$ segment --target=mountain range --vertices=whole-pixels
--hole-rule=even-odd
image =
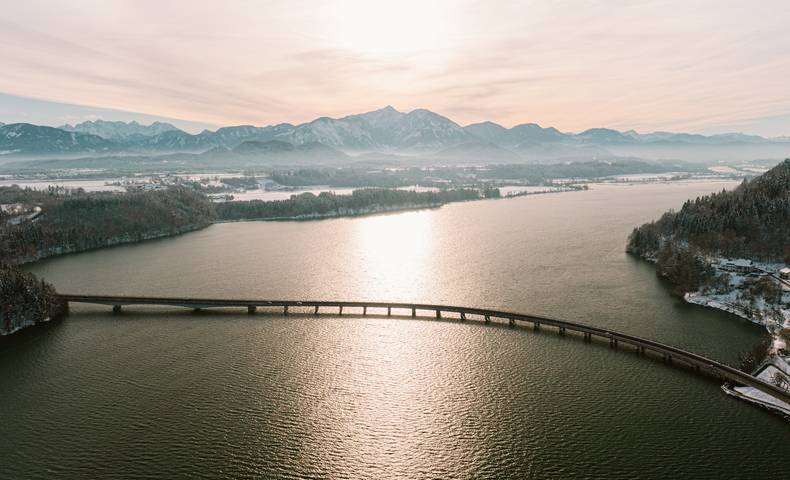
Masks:
[[[462,126],[450,119],[425,109],[402,112],[389,106],[375,111],[338,118],[323,117],[298,125],[285,123],[263,127],[246,125],[225,127],[192,135],[166,123],[156,122],[150,125],[129,122],[89,121],[57,128],[20,123],[0,125],[0,155],[17,157],[66,156],[105,154],[146,154],[228,152],[241,155],[261,154],[268,155],[293,147],[288,151],[292,157],[298,151],[322,152],[339,159],[364,153],[394,154],[427,157],[446,161],[503,163],[622,156],[662,159],[699,160],[727,159],[731,157],[769,158],[790,156],[790,142],[786,138],[773,139],[737,133],[707,136],[696,134],[661,132],[641,134],[632,130],[624,132],[605,128],[593,128],[580,133],[569,133],[527,122],[508,129],[491,121]],[[265,142],[283,142],[269,145]]]
[[[73,126],[69,124],[63,125],[57,128],[65,131],[96,135],[111,140],[117,140],[126,139],[132,137],[143,137],[159,135],[165,132],[179,130],[170,123],[156,122],[149,125],[142,125],[135,121],[128,122],[96,120],[94,121],[86,121]]]

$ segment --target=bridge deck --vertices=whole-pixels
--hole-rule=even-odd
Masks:
[[[338,314],[349,313],[348,308],[359,308],[362,315],[367,314],[367,309],[387,309],[388,315],[394,310],[408,310],[413,317],[426,312],[433,312],[438,319],[444,313],[457,313],[463,321],[468,314],[484,318],[488,322],[491,318],[507,320],[511,326],[518,322],[557,327],[563,333],[567,330],[583,333],[586,338],[598,337],[608,339],[614,347],[621,343],[632,345],[642,352],[651,351],[663,355],[668,361],[679,360],[689,365],[699,372],[706,372],[732,383],[750,386],[790,404],[790,393],[770,383],[761,380],[730,366],[683,349],[640,337],[602,328],[564,320],[505,311],[477,308],[443,305],[388,302],[368,302],[231,299],[179,298],[79,295],[64,294],[59,296],[63,301],[114,306],[114,310],[129,305],[175,306],[193,309],[242,307],[253,313],[258,307],[283,307],[283,313],[288,315],[288,308],[313,308],[315,314],[319,313],[321,308],[336,308]]]

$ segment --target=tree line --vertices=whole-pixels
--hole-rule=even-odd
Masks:
[[[101,192],[89,193],[81,190],[53,189],[42,191],[12,187],[0,187],[0,204],[20,203],[24,205],[41,207],[41,213],[31,220],[8,213],[0,214],[0,262],[20,264],[59,254],[78,252],[105,246],[177,234],[205,227],[218,220],[230,220],[314,217],[352,215],[412,207],[437,206],[452,202],[500,197],[499,189],[454,189],[435,192],[421,192],[385,189],[357,189],[350,195],[319,194],[305,193],[280,201],[235,201],[213,204],[204,194],[183,186],[157,190],[120,193]]]
[[[217,217],[222,220],[263,219],[334,216],[365,213],[373,211],[407,207],[437,206],[452,202],[464,201],[485,198],[496,198],[500,196],[498,189],[488,189],[481,191],[474,189],[456,189],[433,192],[420,192],[401,190],[373,188],[354,190],[351,195],[338,195],[328,192],[322,192],[318,196],[308,192],[297,195],[292,195],[290,199],[277,201],[234,201],[216,204]]]

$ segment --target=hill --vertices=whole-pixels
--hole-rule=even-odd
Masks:
[[[67,305],[56,297],[54,287],[36,278],[33,274],[22,271],[15,267],[0,263],[0,296],[3,300],[0,304],[0,336],[11,334],[20,329],[63,316],[67,310]]]
[[[769,171],[749,181],[745,181],[733,191],[725,191],[687,201],[679,211],[666,213],[657,221],[643,225],[632,232],[628,242],[628,251],[644,257],[655,256],[664,242],[683,243],[713,255],[769,261],[790,261],[790,160],[786,160]]]

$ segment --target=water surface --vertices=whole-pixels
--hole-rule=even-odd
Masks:
[[[66,321],[33,329],[0,342],[1,478],[142,478],[146,477],[323,478],[679,478],[781,478],[790,468],[790,426],[778,417],[723,395],[714,381],[598,343],[586,344],[574,335],[468,322],[369,317],[189,312],[137,307],[114,317],[104,308],[81,306]],[[454,204],[437,209],[367,217],[303,222],[258,222],[221,224],[180,237],[56,258],[30,267],[66,293],[409,301],[487,307],[561,317],[652,338],[730,362],[761,338],[761,328],[723,313],[685,304],[671,297],[650,266],[623,253],[625,238],[633,227],[692,197],[733,184],[692,182],[660,185],[601,185],[587,191]]]

